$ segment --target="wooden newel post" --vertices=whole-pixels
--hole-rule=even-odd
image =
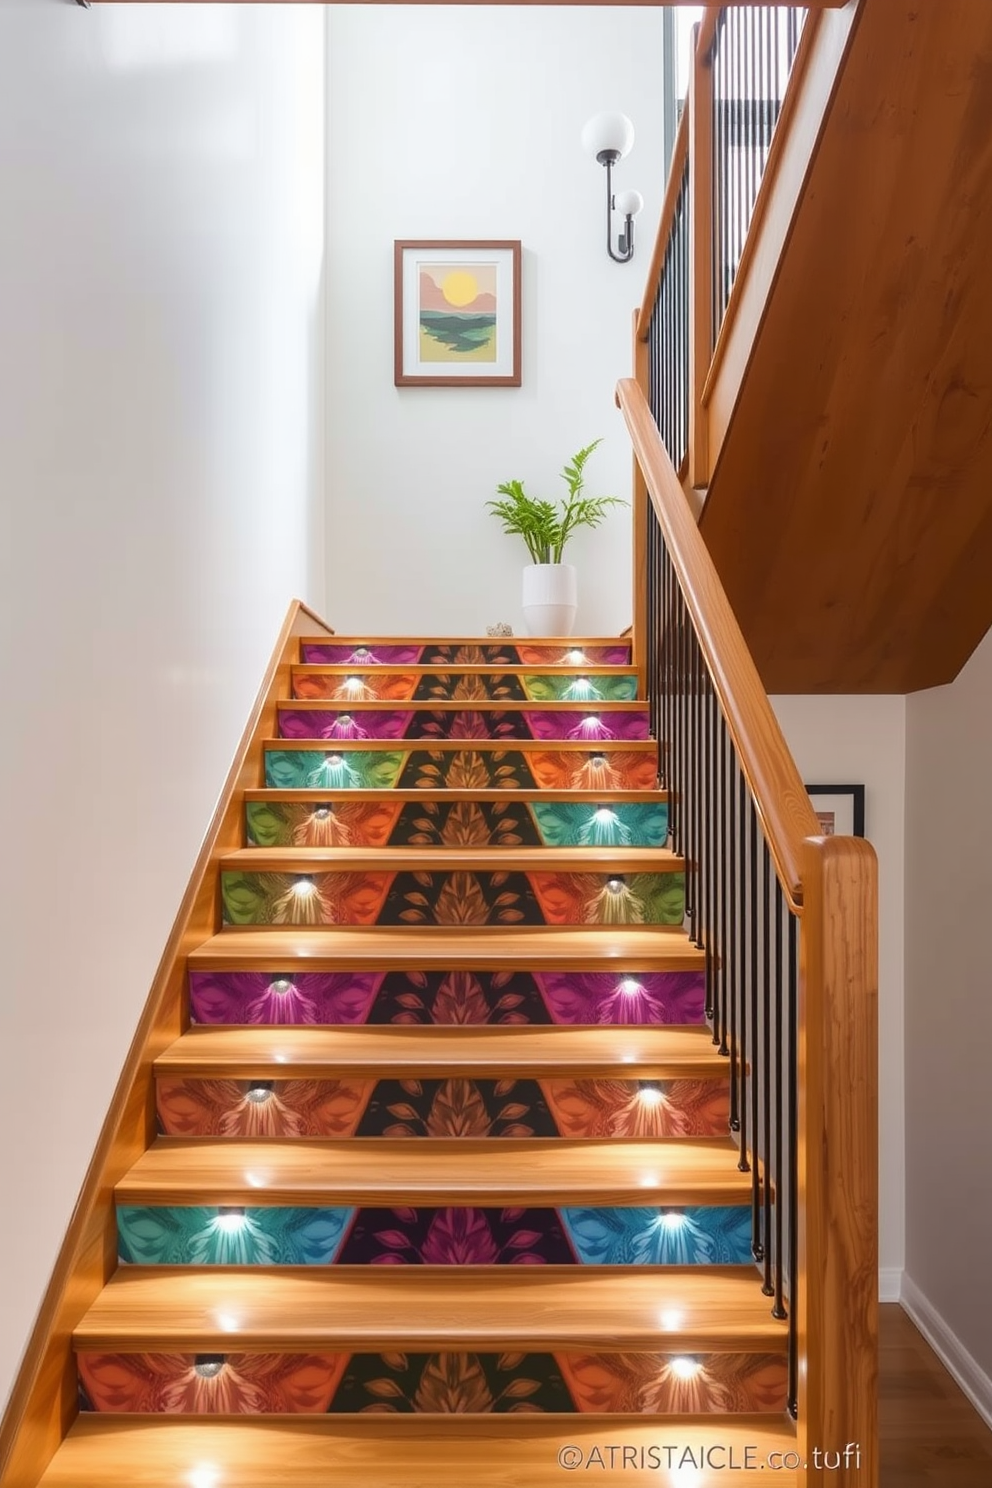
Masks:
[[[632,510],[632,663],[637,669],[638,697],[648,697],[647,660],[648,619],[647,606],[647,527],[649,498],[646,484],[635,454],[633,461]],[[633,316],[633,376],[646,398],[650,402],[649,371],[649,349],[647,341],[638,338],[639,311],[635,310]]]
[[[691,218],[690,257],[689,482],[694,489],[706,488],[710,479],[709,458],[708,414],[703,402],[703,393],[710,366],[713,346],[712,267],[713,253],[713,71],[710,44],[700,48],[699,26],[693,31],[693,55],[688,94],[689,126],[689,163]]]
[[[799,1075],[799,1271],[796,1288],[799,1375],[798,1448],[808,1466],[806,1482],[844,1488],[877,1488],[877,1279],[878,1275],[877,996],[877,862],[872,847],[861,838],[808,838],[802,848],[802,909],[798,1051]]]

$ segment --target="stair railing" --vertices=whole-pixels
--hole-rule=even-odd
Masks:
[[[635,318],[635,357],[669,456],[688,492],[704,492],[719,456],[780,255],[815,149],[827,105],[865,0],[821,0],[818,8],[783,5],[709,5],[694,32],[688,91],[680,121],[659,228],[642,302]]]
[[[875,852],[862,838],[824,837],[642,389],[636,380],[624,380],[616,393],[634,445],[642,500],[637,502],[646,620],[645,681],[656,735],[665,741],[664,782],[669,791],[672,846],[686,859],[686,910],[691,936],[705,952],[707,1017],[729,1068],[731,1127],[740,1145],[740,1168],[751,1173],[751,1251],[773,1315],[789,1322],[789,1400],[810,1482],[820,1481],[813,1449],[830,1454],[858,1445],[829,1481],[850,1488],[873,1488],[876,1479],[877,1114],[876,1110],[877,894]]]

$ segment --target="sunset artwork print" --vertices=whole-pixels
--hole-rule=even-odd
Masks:
[[[394,379],[396,386],[519,386],[521,381],[521,246],[518,240],[498,241],[396,241],[394,264],[395,321]]]
[[[497,357],[497,278],[495,264],[470,266],[422,265],[419,277],[419,296],[420,358],[422,362],[453,363],[467,362],[495,364]]]

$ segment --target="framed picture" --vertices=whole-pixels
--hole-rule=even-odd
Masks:
[[[806,788],[820,823],[821,836],[836,835],[865,837],[865,787],[861,784],[807,784]]]
[[[395,318],[394,379],[396,386],[519,386],[521,382],[521,242],[507,241],[396,241],[394,269]]]

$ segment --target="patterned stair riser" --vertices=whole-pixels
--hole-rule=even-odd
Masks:
[[[642,805],[628,802],[601,805],[561,801],[442,802],[429,798],[404,802],[249,802],[246,809],[246,837],[249,845],[267,848],[282,846],[333,847],[433,846],[438,848],[547,846],[552,847],[665,846],[668,829],[667,803],[654,801]]]
[[[389,702],[463,700],[468,707],[474,702],[631,701],[637,698],[637,678],[628,674],[569,674],[441,672],[403,672],[377,668],[340,672],[293,672],[292,691],[293,699],[347,703],[377,700]]]
[[[278,729],[280,738],[340,740],[430,740],[434,739],[576,741],[584,742],[646,740],[651,736],[648,711],[618,710],[605,705],[594,712],[490,709],[410,710],[362,710],[316,705],[307,709],[279,708]]]
[[[518,750],[502,748],[430,749],[357,749],[344,741],[339,749],[315,748],[265,751],[265,787],[279,789],[407,789],[443,790],[526,789],[599,791],[622,790],[653,790],[657,787],[658,765],[656,748],[636,750],[609,742],[594,750]]]
[[[190,971],[189,980],[191,1015],[196,1023],[238,1025],[460,1024],[476,1026],[486,1024],[651,1024],[700,1025],[704,1020],[705,977],[701,971],[633,973],[526,972],[518,971],[271,973]]]
[[[184,1266],[474,1265],[545,1265],[674,1266],[748,1265],[752,1262],[751,1206],[672,1208],[651,1207],[479,1208],[237,1207],[119,1207],[118,1212],[119,1258],[122,1264]]]
[[[343,870],[301,874],[223,872],[220,877],[226,925],[368,925],[426,926],[615,925],[628,924],[682,925],[685,883],[681,873],[636,873],[620,877],[594,873],[496,872],[492,871],[378,872]]]
[[[81,1409],[123,1413],[254,1414],[393,1412],[428,1414],[529,1412],[634,1414],[783,1413],[787,1401],[787,1369],[780,1355],[699,1354],[689,1357],[658,1353],[467,1354],[328,1354],[290,1355],[233,1353],[229,1355],[105,1354],[80,1353]]]
[[[163,1135],[187,1138],[492,1138],[660,1138],[725,1136],[729,1128],[729,1085],[727,1079],[658,1081],[643,1085],[631,1081],[592,1079],[534,1080],[530,1079],[476,1080],[459,1076],[445,1079],[383,1080],[352,1078],[294,1079],[278,1081],[180,1078],[161,1078],[157,1083],[158,1122]]]
[[[578,667],[585,665],[608,666],[629,665],[631,660],[629,642],[594,646],[574,645],[562,647],[514,639],[502,642],[495,641],[474,645],[427,644],[417,643],[375,645],[370,649],[360,643],[301,642],[301,660],[304,664],[357,666],[445,666],[450,667],[487,665],[537,667],[548,665]]]

